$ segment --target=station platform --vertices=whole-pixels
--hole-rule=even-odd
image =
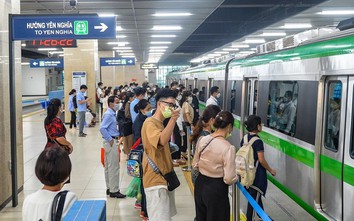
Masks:
[[[39,111],[43,109],[42,104],[43,101],[47,101],[48,100],[48,96],[24,96],[26,97],[22,97],[22,110],[24,115],[26,115],[34,112]]]
[[[78,136],[78,129],[67,129],[67,139],[74,145],[74,151],[70,156],[72,163],[71,183],[64,186],[64,188],[73,192],[77,195],[79,199],[103,199],[107,200],[107,221],[137,221],[142,219],[139,216],[140,211],[134,209],[135,198],[118,199],[114,198],[110,198],[106,196],[106,188],[103,167],[100,161],[100,149],[102,145],[102,139],[99,130],[99,123],[94,127],[84,129],[88,136],[84,138]],[[43,187],[36,177],[34,171],[36,160],[43,148],[46,141],[45,132],[43,128],[43,122],[45,117],[43,113],[38,113],[23,118],[24,150],[24,189],[19,195],[19,205],[15,208],[11,207],[11,202],[0,212],[0,220],[13,221],[18,221],[22,220],[22,204],[25,197]],[[275,220],[316,220],[293,201],[269,182],[269,186],[267,196],[263,201],[266,213]],[[181,168],[174,168],[180,180],[181,185],[176,191],[176,204],[178,214],[171,220],[176,221],[192,221],[195,216],[194,200],[190,180],[189,178],[190,174],[183,172]],[[126,156],[122,153],[121,160],[121,165],[120,180],[121,192],[124,193],[132,178],[126,174],[125,169]],[[241,211],[246,212],[246,201],[241,197]]]

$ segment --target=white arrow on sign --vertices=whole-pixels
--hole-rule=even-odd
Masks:
[[[134,62],[132,60],[128,60],[128,64],[129,62],[130,64]]]
[[[100,26],[94,26],[94,29],[101,29],[100,33],[101,32],[103,32],[109,27],[103,23],[100,23]]]
[[[33,62],[33,65],[36,66],[37,66],[38,63],[37,62]]]

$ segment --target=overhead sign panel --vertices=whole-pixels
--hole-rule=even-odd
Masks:
[[[49,68],[51,67],[62,68],[64,67],[64,63],[63,59],[33,59],[35,60],[30,60],[30,67],[33,68]]]
[[[134,66],[135,64],[135,58],[100,58],[100,66]]]
[[[12,36],[13,40],[34,40],[57,39],[116,39],[116,17],[100,17],[95,14],[70,15],[64,14],[66,15],[14,15],[12,18],[12,27],[13,31]]]
[[[158,69],[159,67],[157,63],[142,63],[140,67],[142,69]]]
[[[72,47],[77,47],[77,45],[76,40],[72,39],[62,39],[58,40],[54,39],[47,39],[45,40],[38,40],[26,41],[26,48],[54,48],[59,47],[63,48]]]

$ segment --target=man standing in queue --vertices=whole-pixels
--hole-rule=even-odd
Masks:
[[[173,170],[173,165],[169,145],[169,140],[172,134],[178,117],[180,113],[180,109],[176,105],[175,93],[169,89],[160,89],[156,96],[157,106],[155,114],[151,117],[147,118],[143,125],[141,133],[142,137],[142,142],[145,150],[142,164],[143,168],[143,184],[146,195],[147,205],[147,209],[149,216],[149,220],[154,221],[171,221],[171,217],[177,214],[175,203],[175,195],[174,191],[169,191],[167,187],[167,182],[161,174],[155,173],[153,168],[148,161],[148,157],[154,162],[162,174],[167,174]],[[163,121],[168,118],[170,119],[166,127],[163,126]]]
[[[113,198],[125,198],[126,196],[120,192],[119,185],[119,171],[120,169],[118,151],[118,137],[119,133],[117,129],[116,116],[116,111],[114,110],[115,102],[115,96],[110,96],[107,101],[108,105],[108,110],[104,113],[100,129],[100,131],[104,139],[103,144],[105,152],[105,160],[104,158],[105,166],[105,177],[107,189],[107,195]]]
[[[79,125],[79,137],[85,137],[88,135],[83,132],[85,124],[85,117],[87,109],[87,103],[92,99],[90,98],[85,98],[85,94],[87,90],[88,89],[86,85],[82,85],[80,86],[80,90],[77,94],[76,97],[78,109]]]

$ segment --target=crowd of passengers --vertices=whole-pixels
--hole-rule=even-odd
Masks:
[[[207,100],[205,108],[201,115],[199,109],[199,89],[190,90],[175,82],[163,88],[145,82],[140,86],[135,83],[115,88],[105,86],[99,81],[95,100],[97,112],[95,118],[101,117],[100,130],[103,139],[106,192],[109,197],[116,198],[125,198],[119,183],[120,164],[119,159],[124,158],[120,151],[125,155],[129,155],[131,148],[140,143],[144,151],[142,165],[141,199],[136,201],[134,207],[141,210],[140,214],[141,220],[162,221],[168,221],[178,212],[175,203],[175,190],[170,188],[167,181],[166,174],[173,174],[174,168],[186,164],[187,136],[192,144],[193,162],[192,179],[194,186],[194,194],[196,215],[195,220],[200,221],[230,221],[230,209],[228,191],[228,187],[238,181],[235,162],[236,148],[243,145],[255,137],[252,147],[254,152],[255,167],[257,165],[256,176],[252,186],[246,189],[263,209],[261,197],[266,195],[267,183],[266,170],[275,177],[276,171],[269,166],[264,155],[264,145],[258,134],[262,129],[261,117],[250,115],[244,125],[248,132],[240,144],[233,145],[227,140],[232,134],[234,122],[234,118],[231,112],[221,110],[218,99],[220,95],[219,88],[215,86],[210,89],[210,96]],[[73,145],[65,138],[66,129],[59,116],[63,111],[61,101],[57,99],[52,99],[49,104],[44,125],[47,137],[47,144],[37,160],[35,170],[36,175],[43,185],[42,189],[26,197],[23,206],[23,220],[49,221],[54,212],[64,217],[77,198],[73,192],[61,191],[64,184],[70,182],[71,163],[69,155],[74,149]],[[71,90],[67,107],[71,113],[70,128],[76,127],[76,115],[79,122],[79,138],[89,136],[84,132],[85,116],[88,112],[88,106],[92,105],[92,99],[85,96],[88,89],[86,85],[82,85],[79,91]],[[247,220],[258,220],[252,206],[248,205],[247,212]],[[60,204],[53,210],[53,203],[64,197],[65,203]],[[176,147],[171,155],[172,147]]]

